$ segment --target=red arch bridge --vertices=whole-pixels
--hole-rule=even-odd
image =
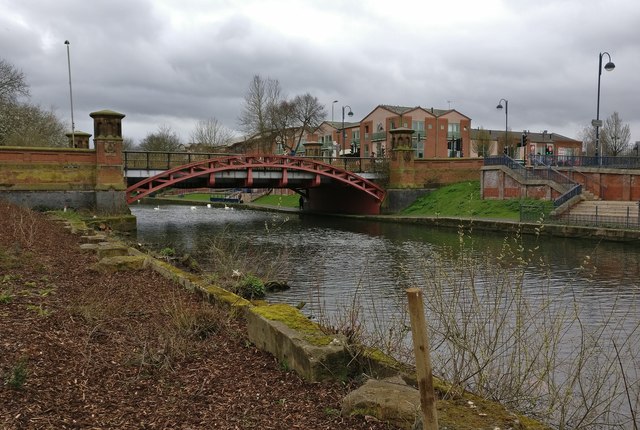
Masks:
[[[381,205],[385,195],[384,189],[370,180],[347,170],[310,158],[273,155],[242,155],[224,156],[196,161],[163,171],[155,170],[148,163],[137,167],[135,162],[125,154],[125,168],[128,185],[126,192],[127,203],[131,203],[168,187],[181,188],[289,188],[306,197],[305,209],[322,212],[357,214],[379,214]]]

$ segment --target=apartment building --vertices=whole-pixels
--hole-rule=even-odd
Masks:
[[[582,142],[556,133],[550,133],[546,130],[539,132],[521,131],[523,132],[508,131],[505,139],[505,130],[475,129],[471,131],[471,140],[470,157],[481,157],[502,154],[506,154],[515,159],[524,160],[531,154],[538,155],[577,156],[583,155]]]
[[[307,141],[314,141],[322,143],[323,153],[327,155],[343,155],[354,154],[364,157],[386,157],[391,147],[390,129],[404,128],[413,130],[412,143],[416,159],[427,158],[469,157],[471,144],[470,137],[471,119],[453,109],[446,110],[430,108],[378,105],[359,122],[345,122],[343,131],[342,122],[324,121],[317,130],[307,136]]]

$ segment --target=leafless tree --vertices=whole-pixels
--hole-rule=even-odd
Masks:
[[[17,69],[3,59],[0,59],[0,102],[16,102],[19,96],[29,97],[29,88],[25,81],[25,78],[23,72]]]
[[[293,99],[293,110],[295,123],[291,125],[297,130],[297,139],[296,139],[292,149],[294,153],[298,152],[304,133],[314,130],[324,121],[326,114],[324,107],[318,100],[317,97],[312,96],[309,92],[298,96]]]
[[[606,119],[601,131],[600,140],[603,154],[611,156],[617,156],[628,150],[631,136],[629,124],[623,124],[618,112],[615,112]]]
[[[583,142],[583,146],[585,150],[586,156],[594,156],[596,151],[595,150],[595,128],[592,126],[585,126],[580,133],[580,137]]]
[[[136,145],[134,139],[129,137],[124,137],[123,140],[123,150],[127,151],[131,151],[136,149]]]
[[[477,153],[479,157],[485,157],[491,155],[490,152],[491,147],[492,139],[490,132],[482,128],[480,128],[477,133],[473,145],[473,150]]]
[[[174,152],[182,149],[182,143],[179,137],[175,131],[173,131],[171,127],[166,125],[161,125],[155,133],[148,134],[142,141],[139,146],[140,149],[144,151],[153,151]]]
[[[209,118],[209,119],[198,121],[191,135],[191,149],[200,152],[212,152],[219,151],[223,148],[229,145],[233,137],[233,132],[222,124],[215,118]]]
[[[61,147],[68,146],[68,140],[66,136],[66,126],[57,116],[53,109],[47,110],[36,105],[14,102],[0,102],[0,145],[13,146],[54,147]]]
[[[256,135],[260,137],[264,137],[272,131],[273,127],[269,120],[269,116],[268,111],[275,106],[279,105],[282,100],[280,85],[278,81],[270,78],[264,79],[258,75],[254,75],[247,92],[239,121],[241,128],[250,135]]]
[[[287,153],[294,151],[293,145],[290,143],[295,141],[297,131],[294,127],[296,120],[296,109],[294,103],[286,100],[282,100],[277,104],[270,106],[267,114],[268,120],[271,125],[271,130],[272,138],[280,145],[282,150]]]

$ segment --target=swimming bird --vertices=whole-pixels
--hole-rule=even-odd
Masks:
[[[160,210],[160,208],[161,207],[158,206],[154,207],[154,210]]]
[[[190,209],[192,210],[196,210],[196,206],[191,206]]]
[[[207,208],[211,208],[211,204],[209,202],[207,205]]]

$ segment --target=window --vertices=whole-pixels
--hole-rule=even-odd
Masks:
[[[423,121],[412,121],[412,129],[414,130],[414,134],[412,136],[412,146],[415,152],[415,158],[419,159],[424,158],[424,143],[426,139],[425,122]]]

